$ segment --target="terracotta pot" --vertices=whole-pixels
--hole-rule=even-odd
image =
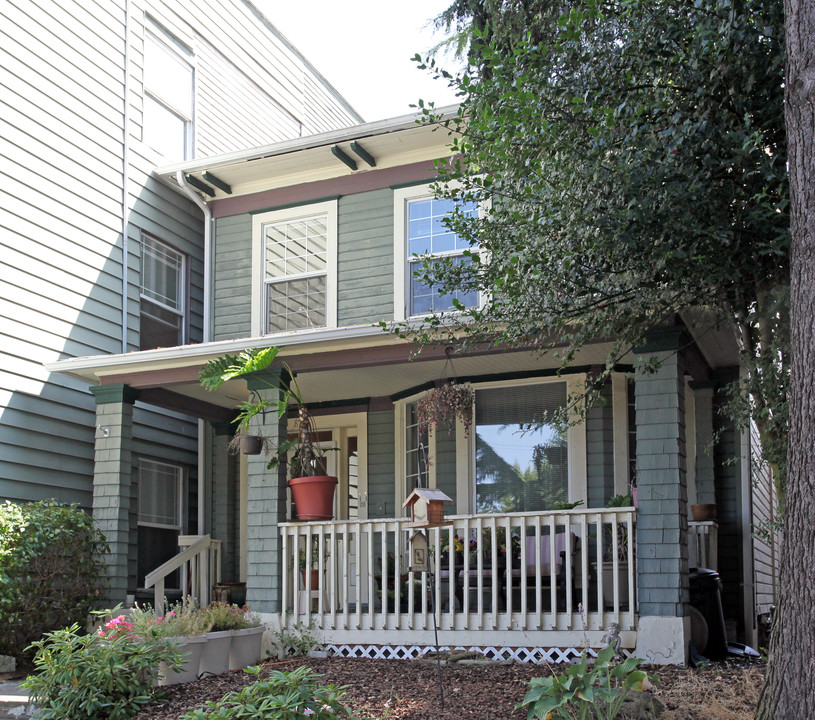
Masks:
[[[711,521],[716,519],[716,504],[695,504],[691,506],[692,517],[695,522]]]
[[[257,455],[261,453],[263,444],[262,438],[258,436],[243,435],[240,439],[240,445],[241,453],[247,455]]]
[[[339,480],[333,476],[311,476],[307,477],[294,478],[289,481],[293,499],[296,506],[297,519],[303,521],[317,521],[333,519],[333,505],[334,493]]]
[[[311,590],[313,591],[319,589],[319,569],[311,569],[310,574]],[[302,589],[306,589],[306,572],[305,568],[300,570],[302,585]]]

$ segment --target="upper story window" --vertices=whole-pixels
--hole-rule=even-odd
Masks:
[[[474,306],[478,304],[478,293],[458,291],[442,294],[436,289],[420,281],[414,274],[425,261],[416,256],[447,258],[452,258],[454,262],[467,262],[462,252],[470,247],[469,243],[444,225],[443,220],[453,212],[455,205],[453,200],[436,198],[429,194],[426,186],[395,190],[395,304],[397,321],[409,317],[454,309],[453,300],[458,300],[463,306]],[[463,213],[472,216],[478,215],[477,203],[465,203],[460,206]]]
[[[140,350],[181,345],[185,342],[185,300],[186,274],[185,259],[183,255],[167,245],[148,235],[142,235],[142,252],[140,298]]]
[[[188,50],[157,25],[150,23],[145,33],[144,50],[144,98],[143,141],[169,161],[179,161],[191,158],[193,153],[193,119],[194,75]]]
[[[337,215],[336,202],[326,202],[290,209],[275,211],[255,216],[253,229],[254,257],[259,259],[259,267],[253,289],[253,334],[265,334],[336,326],[336,287]]]

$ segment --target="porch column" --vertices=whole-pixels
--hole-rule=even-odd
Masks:
[[[650,662],[665,664],[685,664],[690,636],[689,619],[685,617],[685,608],[688,603],[687,493],[685,433],[685,361],[682,349],[691,341],[680,326],[655,330],[649,333],[643,346],[634,350],[638,354],[635,381],[637,450],[636,469],[638,493],[637,540],[637,564],[639,620],[636,654]],[[643,371],[648,362],[656,359],[660,368],[655,372]]]
[[[228,448],[232,433],[232,425],[227,422],[212,422],[211,427],[210,471],[209,486],[211,490],[211,516],[209,523],[213,537],[221,541],[222,577],[223,581],[234,581],[238,579],[237,574],[235,531],[236,522],[235,509],[236,480],[231,471],[235,455],[230,455]]]
[[[131,555],[135,556],[135,520],[137,511],[132,473],[132,440],[133,406],[139,392],[126,385],[118,384],[103,386],[94,386],[90,388],[96,402],[96,422],[92,516],[106,537],[111,551],[107,557],[108,584],[102,599],[107,608],[126,601],[130,574],[129,560]]]
[[[247,601],[254,611],[269,613],[279,612],[281,605],[281,575],[279,523],[285,521],[286,507],[286,470],[283,466],[275,470],[267,470],[268,457],[263,453],[248,456],[247,533]],[[270,409],[265,416],[260,414],[251,420],[250,432],[268,437],[273,449],[286,437],[286,425],[285,416],[281,422],[275,409]],[[278,383],[281,370],[255,373],[247,378],[247,387],[262,399],[274,402],[280,401],[280,391],[269,387],[269,383]]]
[[[712,447],[714,436],[714,393],[718,381],[694,381],[689,385],[693,389],[696,406],[696,420],[695,424],[697,449],[696,456],[696,502],[702,504],[712,504],[716,502],[715,491],[715,471],[714,452]]]

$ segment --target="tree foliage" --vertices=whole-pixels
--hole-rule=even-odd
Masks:
[[[456,86],[462,101],[456,116],[444,120],[424,105],[425,122],[440,122],[453,134],[453,160],[441,165],[437,194],[481,203],[486,209],[478,219],[455,213],[447,222],[472,242],[468,263],[435,262],[424,265],[423,281],[435,283],[441,291],[479,289],[489,298],[484,306],[436,316],[408,331],[425,342],[453,336],[466,344],[487,343],[529,346],[556,354],[565,368],[580,347],[599,338],[611,339],[607,371],[652,329],[676,317],[708,327],[735,323],[747,377],[733,397],[752,410],[777,477],[783,477],[786,453],[786,400],[788,352],[789,219],[783,105],[783,17],[781,4],[767,0],[558,0],[457,0],[443,19],[460,31],[469,21],[471,40],[467,70],[453,78],[429,58],[424,64]]]

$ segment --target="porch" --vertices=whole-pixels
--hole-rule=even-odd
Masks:
[[[272,620],[282,628],[313,624],[324,644],[337,654],[348,656],[403,657],[435,644],[433,612],[435,608],[440,645],[488,648],[496,654],[521,650],[526,661],[554,649],[561,654],[588,645],[597,647],[612,622],[619,624],[624,648],[633,649],[636,644],[636,601],[634,530],[636,513],[634,508],[453,516],[447,526],[427,530],[429,572],[413,572],[408,564],[409,542],[415,531],[405,519],[280,524],[282,573],[280,612]]]

